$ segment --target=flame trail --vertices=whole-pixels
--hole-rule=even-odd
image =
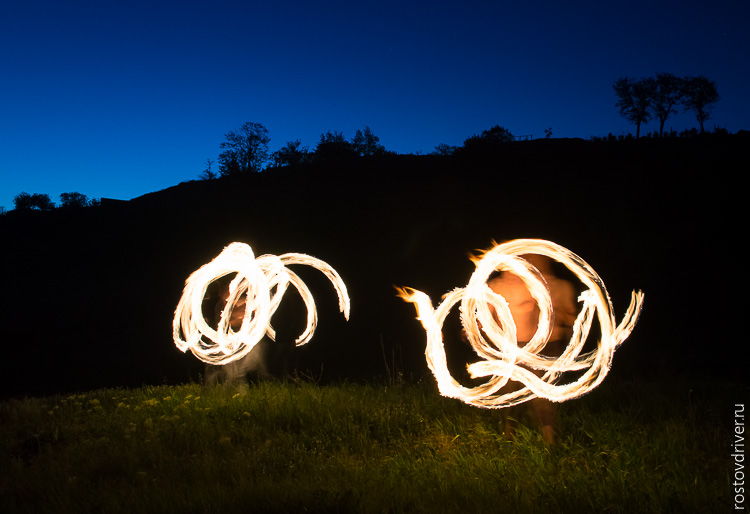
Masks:
[[[275,340],[275,333],[270,321],[290,283],[300,294],[307,308],[307,327],[296,343],[299,347],[311,339],[317,325],[317,313],[312,294],[298,275],[286,268],[286,264],[300,264],[312,266],[322,272],[333,284],[339,299],[339,307],[345,318],[349,319],[350,303],[346,286],[336,271],[324,261],[304,254],[290,253],[279,256],[265,255],[255,258],[251,246],[236,242],[227,246],[217,257],[194,272],[188,278],[173,321],[173,336],[176,346],[183,352],[189,350],[202,361],[211,364],[227,364],[246,356],[265,334]],[[216,329],[210,327],[203,316],[202,305],[209,285],[222,277],[232,273],[237,273],[229,285],[229,295]],[[241,325],[238,331],[233,330],[230,323],[232,311],[244,300],[245,310]]]
[[[399,296],[415,305],[418,317],[427,333],[426,357],[428,365],[435,377],[441,394],[483,408],[500,408],[513,406],[539,396],[559,403],[579,396],[598,386],[609,371],[614,352],[632,332],[641,309],[644,295],[640,291],[632,293],[630,306],[620,324],[616,325],[612,305],[603,282],[593,269],[578,256],[561,246],[545,240],[520,239],[495,246],[475,261],[477,267],[466,288],[458,288],[446,294],[435,310],[428,295],[410,288],[399,288]],[[581,310],[573,326],[573,334],[564,352],[557,359],[538,354],[548,340],[552,330],[552,304],[548,288],[536,268],[519,256],[525,254],[544,255],[561,263],[574,273],[587,289],[580,295]],[[540,310],[536,333],[526,345],[519,348],[516,336],[516,327],[507,303],[502,296],[492,291],[486,283],[495,270],[508,271],[522,279]],[[460,385],[449,373],[442,337],[442,326],[449,311],[460,301],[460,319],[475,354],[485,359],[467,366],[471,378],[490,377],[486,383],[471,388]],[[596,350],[581,354],[595,316],[601,326],[601,337]],[[556,384],[563,372],[585,370],[578,379],[566,384]],[[524,385],[521,389],[504,393],[500,391],[511,379]],[[490,305],[494,310],[498,321],[493,318]]]

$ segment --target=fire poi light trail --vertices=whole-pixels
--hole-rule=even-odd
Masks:
[[[289,285],[294,286],[300,294],[307,308],[307,327],[296,342],[297,346],[305,344],[311,339],[317,325],[317,313],[314,300],[308,288],[298,275],[288,269],[286,265],[301,264],[311,266],[322,272],[332,283],[337,293],[341,312],[349,319],[350,302],[345,284],[335,270],[322,260],[301,253],[288,253],[280,256],[265,255],[255,258],[250,245],[236,242],[229,245],[214,259],[190,275],[176,309],[173,324],[173,341],[182,352],[189,350],[199,359],[210,364],[227,364],[246,356],[266,333],[273,340],[276,334],[271,324],[271,319]],[[231,273],[237,273],[229,285],[229,295],[221,314],[217,328],[212,328],[205,320],[202,309],[203,301],[210,284]],[[243,301],[245,305],[241,326],[235,332],[230,323],[233,310]]]
[[[578,256],[560,245],[545,240],[521,239],[497,245],[474,261],[477,267],[466,288],[458,288],[445,295],[441,304],[435,309],[426,293],[409,288],[399,289],[399,296],[415,305],[419,319],[427,333],[426,359],[429,367],[436,378],[440,393],[445,396],[459,399],[469,404],[486,408],[509,407],[539,396],[559,403],[579,396],[598,386],[609,371],[615,350],[632,332],[642,306],[644,293],[633,291],[628,309],[620,324],[616,325],[612,304],[603,282],[593,269]],[[539,355],[551,335],[553,310],[549,291],[539,271],[520,255],[533,254],[546,256],[561,263],[574,273],[587,289],[580,296],[581,309],[573,326],[573,334],[565,350],[558,358]],[[506,300],[487,286],[488,278],[497,270],[510,272],[521,279],[539,308],[538,324],[534,336],[522,347],[517,346],[516,327]],[[465,387],[458,383],[449,373],[442,336],[442,326],[449,311],[459,301],[461,322],[473,351],[484,360],[466,366],[471,377],[489,377],[488,381],[475,387]],[[601,338],[593,351],[582,352],[595,315],[600,324]],[[564,372],[585,370],[578,378],[568,383],[557,384]],[[521,382],[522,388],[509,392],[500,391],[510,380]]]

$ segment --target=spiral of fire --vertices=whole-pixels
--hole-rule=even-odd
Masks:
[[[304,254],[290,253],[279,256],[265,254],[256,259],[250,245],[236,242],[227,246],[217,257],[194,272],[188,278],[181,298],[176,309],[173,324],[173,338],[176,345],[183,353],[188,350],[205,363],[223,365],[239,359],[248,354],[264,335],[275,338],[275,332],[271,324],[271,319],[290,284],[298,291],[307,308],[307,326],[296,342],[298,346],[306,344],[312,337],[317,325],[317,311],[311,292],[297,274],[288,269],[287,265],[299,264],[311,266],[322,272],[332,283],[338,295],[340,311],[349,319],[350,302],[345,284],[336,271],[324,261]],[[229,294],[216,328],[209,325],[204,316],[202,306],[210,284],[232,273],[236,274],[229,284]],[[245,304],[241,325],[235,332],[230,322],[233,312],[240,304]]]
[[[482,408],[500,408],[512,406],[539,396],[559,403],[583,395],[600,384],[610,369],[614,352],[632,332],[642,307],[644,293],[633,291],[630,304],[620,324],[616,324],[612,303],[602,280],[584,260],[564,247],[549,241],[534,239],[520,239],[497,245],[475,260],[476,268],[466,288],[458,288],[445,295],[440,305],[434,309],[431,300],[425,293],[409,288],[399,288],[399,296],[415,305],[418,317],[427,333],[426,359],[428,365],[436,379],[441,394]],[[580,310],[573,326],[573,335],[560,357],[549,357],[539,354],[549,339],[552,329],[552,303],[547,285],[537,269],[520,256],[528,254],[544,255],[565,265],[583,284],[586,290],[579,296]],[[534,335],[522,348],[516,338],[516,327],[506,300],[488,287],[487,280],[496,271],[509,271],[521,279],[539,308],[538,326]],[[465,387],[455,380],[448,368],[442,333],[442,327],[447,315],[458,302],[462,326],[474,351],[483,360],[467,365],[470,377],[489,377],[488,381],[475,387]],[[595,318],[599,321],[601,336],[593,350],[584,353],[583,349]],[[567,372],[575,372],[576,378],[568,382],[560,379]],[[520,388],[503,388],[511,380],[522,384]]]

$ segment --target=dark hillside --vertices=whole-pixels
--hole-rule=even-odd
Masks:
[[[318,271],[296,267],[315,295],[319,313],[319,329],[311,343],[301,351],[301,366],[318,374],[323,364],[323,379],[368,377],[385,374],[384,355],[410,376],[425,376],[424,335],[411,306],[396,298],[392,285],[411,286],[429,293],[435,303],[448,290],[466,285],[473,268],[466,253],[502,240],[523,237],[549,238],[579,254],[595,268],[607,285],[619,319],[627,305],[632,288],[646,291],[645,311],[631,339],[615,354],[615,373],[683,373],[726,374],[727,350],[704,356],[701,345],[730,340],[727,320],[734,308],[725,295],[737,280],[734,276],[723,278],[710,269],[715,263],[727,264],[739,214],[737,173],[748,169],[748,138],[739,136],[609,142],[562,140],[520,142],[451,156],[389,156],[371,160],[359,158],[266,171],[255,175],[190,182],[128,201],[70,212],[10,213],[0,218],[4,369],[2,389],[6,395],[195,380],[203,367],[195,357],[181,354],[171,341],[171,320],[186,277],[233,241],[248,242],[257,254],[299,252],[318,256],[337,269],[347,284],[352,301],[352,320],[347,324],[338,312],[335,293]],[[275,325],[294,327],[299,321],[293,313],[280,312]]]

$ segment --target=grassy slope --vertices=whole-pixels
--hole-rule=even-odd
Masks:
[[[98,390],[82,394],[6,401],[0,404],[1,434],[0,511],[7,512],[439,512],[724,512],[731,506],[729,446],[733,404],[748,392],[726,384],[642,383],[610,381],[586,397],[563,405],[564,435],[561,444],[546,448],[534,430],[522,430],[517,441],[510,442],[501,437],[498,412],[478,409],[439,396],[432,384],[367,385],[346,383],[328,386],[263,383],[244,391],[193,385]]]

